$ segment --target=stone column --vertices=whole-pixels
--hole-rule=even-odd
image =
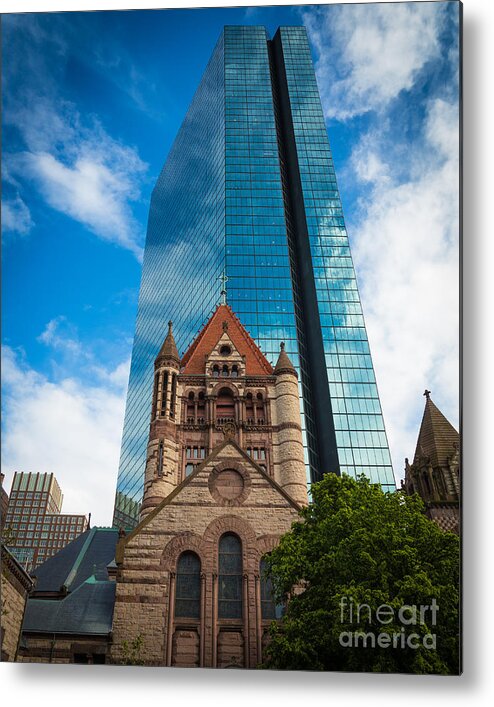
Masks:
[[[206,575],[202,572],[200,576],[201,582],[200,622],[200,657],[199,666],[204,668],[205,664],[205,635],[206,591]]]
[[[243,584],[242,588],[243,592],[243,622],[244,644],[244,668],[250,668],[250,646],[249,623],[249,579],[248,574],[243,574]]]
[[[168,612],[167,633],[167,640],[166,644],[167,648],[166,653],[166,666],[172,666],[172,656],[173,640],[174,622],[175,600],[175,591],[176,575],[175,571],[170,573],[169,592]]]
[[[217,653],[218,631],[218,575],[213,572],[212,599],[212,667],[217,668]]]
[[[261,606],[260,583],[260,575],[256,573],[255,578],[255,595],[256,617],[256,636],[257,658],[257,662],[261,664],[262,658],[262,619]]]

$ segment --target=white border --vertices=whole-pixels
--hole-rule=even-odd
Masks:
[[[67,703],[74,707],[85,705],[144,705],[198,704],[202,706],[228,704],[243,705],[275,703],[284,707],[326,704],[397,706],[442,704],[463,705],[488,704],[488,694],[494,694],[494,685],[490,634],[494,559],[489,533],[493,513],[492,412],[494,393],[492,382],[493,348],[489,346],[493,326],[491,281],[494,244],[492,231],[488,234],[493,202],[493,143],[494,123],[491,70],[494,65],[492,23],[494,3],[490,0],[464,0],[464,398],[464,675],[459,678],[382,675],[295,673],[159,669],[12,664],[0,664],[0,680],[3,705],[31,702],[40,707]],[[79,1],[70,2],[70,10],[136,9],[184,6],[181,2]],[[36,12],[68,9],[68,0],[2,0],[2,12]],[[290,4],[285,2],[209,2],[187,2],[186,7],[270,5]]]

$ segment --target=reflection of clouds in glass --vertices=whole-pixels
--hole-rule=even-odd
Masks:
[[[224,175],[224,96],[222,39],[212,57],[152,194],[133,349],[118,481],[118,490],[140,501],[146,452],[154,360],[166,334],[166,324],[171,318],[178,347],[182,354],[218,302],[220,288],[218,279],[224,268],[224,234],[225,212]]]

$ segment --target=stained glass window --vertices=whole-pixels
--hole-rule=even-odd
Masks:
[[[200,597],[201,593],[200,576],[201,565],[200,560],[195,553],[189,551],[182,553],[178,561],[176,579],[175,606],[175,617],[200,618]]]
[[[284,610],[284,606],[281,604],[277,605],[274,600],[272,582],[267,573],[267,564],[265,559],[261,559],[260,566],[260,583],[261,605],[261,614],[263,619],[280,619]]]
[[[219,547],[219,571],[218,594],[218,614],[219,618],[242,618],[242,551],[240,539],[235,534],[224,534],[220,540]]]

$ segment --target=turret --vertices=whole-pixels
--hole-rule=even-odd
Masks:
[[[412,465],[405,459],[405,479],[402,486],[406,493],[411,494],[417,492],[425,503],[427,516],[445,530],[459,531],[459,523],[460,517],[459,506],[461,490],[459,477],[460,455],[460,435],[430,398],[430,390],[425,390],[426,402]]]
[[[178,377],[180,370],[180,360],[172,329],[171,320],[168,324],[168,331],[162,346],[155,360],[154,367],[154,378],[150,430],[146,459],[144,494],[141,510],[141,519],[162,501],[178,484],[177,473],[178,456],[177,427],[179,405]]]
[[[177,378],[180,368],[180,360],[173,334],[171,320],[168,324],[168,332],[166,337],[155,361],[154,368],[155,369],[152,414],[152,419],[162,418],[175,419],[177,407]]]
[[[307,505],[307,484],[301,433],[301,425],[300,408],[297,373],[285,350],[285,344],[281,343],[279,356],[274,371],[276,377],[275,390],[276,422],[278,433],[278,442],[275,454],[275,478],[282,487],[294,500],[303,505]]]

